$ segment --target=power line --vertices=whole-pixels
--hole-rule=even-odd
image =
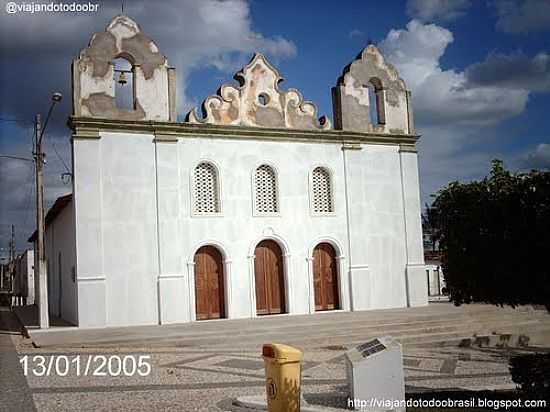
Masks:
[[[52,142],[52,147],[59,160],[60,160],[63,165],[64,166],[67,173],[71,174],[71,172],[68,167],[67,165],[58,152],[56,148],[55,143]]]
[[[33,122],[31,121],[26,120],[22,119],[14,119],[4,118],[0,118],[0,122],[12,122],[28,124],[33,124]]]
[[[0,155],[0,158],[4,158],[16,160],[19,160],[33,162],[33,160],[29,158],[19,157],[20,156],[6,155]]]

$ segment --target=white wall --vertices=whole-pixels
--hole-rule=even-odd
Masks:
[[[47,265],[47,275],[48,303],[50,316],[60,317],[73,324],[78,325],[76,284],[72,274],[76,271],[75,265],[74,222],[74,215],[73,202],[70,202],[47,227],[45,233],[45,249]]]
[[[406,260],[407,258],[406,270],[407,302],[409,306],[422,306],[427,304],[427,284],[423,281],[425,272],[423,240],[421,217],[417,153],[404,150],[406,151],[400,151],[400,162],[402,189],[403,204],[404,224],[406,243]]]
[[[353,310],[407,306],[407,256],[401,160],[398,146],[364,145],[362,150],[343,152],[340,144],[329,144],[205,138],[182,138],[175,142],[155,140],[153,135],[102,132],[99,139],[74,139],[76,217],[76,242],[78,253],[79,321],[81,326],[124,325],[183,322],[194,320],[194,254],[201,245],[214,244],[223,252],[225,268],[228,318],[255,317],[254,260],[254,247],[263,238],[273,238],[279,243],[285,256],[288,312],[295,314],[313,312],[311,253],[318,241],[330,241],[337,249],[339,266],[340,300],[342,309],[351,309],[349,263],[353,285]],[[219,216],[194,216],[191,212],[191,177],[194,167],[202,160],[212,161],[219,169],[222,211]],[[252,173],[262,162],[274,166],[278,174],[280,215],[267,217],[253,216]],[[309,173],[320,164],[332,172],[336,212],[329,216],[314,216],[310,211]],[[344,162],[344,152],[350,193],[351,263],[348,249]]]
[[[158,322],[156,295],[156,277],[158,273],[155,166],[154,161],[154,147],[149,136],[131,136],[119,134],[101,139],[102,180],[102,222],[104,273],[106,280],[106,297],[107,307],[106,314],[109,324],[117,325],[134,324],[149,324]]]
[[[287,263],[287,310],[291,313],[299,314],[310,313],[313,299],[309,257],[315,244],[322,239],[333,239],[342,256],[346,256],[346,229],[342,155],[339,145],[276,142],[240,141],[224,139],[184,139],[177,144],[180,169],[179,218],[184,229],[180,244],[170,243],[166,255],[179,258],[190,285],[189,312],[193,320],[193,256],[198,247],[208,241],[214,241],[222,247],[226,259],[230,261],[231,281],[228,288],[230,301],[229,317],[246,317],[255,316],[255,291],[253,271],[253,257],[255,245],[265,238],[275,239],[281,247]],[[212,161],[217,165],[220,175],[222,212],[220,217],[192,216],[190,211],[192,174],[194,167],[202,160]],[[278,216],[266,217],[253,215],[253,201],[252,176],[255,169],[264,163],[274,166],[278,179],[280,212]],[[330,216],[313,216],[310,209],[309,175],[314,168],[321,165],[327,167],[332,173],[335,202],[335,214]],[[349,306],[349,295],[346,274],[341,272],[341,303],[346,310]]]
[[[25,302],[28,306],[34,304],[34,250],[31,249],[24,252],[20,259],[18,263],[18,274],[22,287],[22,291],[26,299]]]
[[[23,304],[30,305],[34,304],[34,251],[31,249],[26,251],[16,259],[15,272],[15,276],[13,282],[13,292],[15,296],[16,304],[21,305]],[[24,298],[22,300],[18,298]]]
[[[442,290],[446,285],[441,266],[436,263],[430,262],[426,264],[426,269],[427,279],[429,291],[429,296],[437,296],[442,295]]]
[[[353,299],[353,310],[399,307],[406,306],[405,266],[406,262],[404,227],[398,146],[363,146],[363,150],[345,150],[349,195],[351,259],[350,270],[354,292]]]

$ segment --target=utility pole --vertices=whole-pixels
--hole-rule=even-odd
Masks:
[[[45,260],[44,243],[44,220],[43,197],[43,176],[44,154],[42,150],[42,134],[41,115],[37,113],[35,121],[35,150],[33,154],[35,159],[36,189],[36,215],[37,235],[36,242],[37,246],[36,255],[36,271],[35,276],[37,276],[39,281],[38,300],[39,325],[42,330],[49,327],[48,299],[47,282],[47,268]]]
[[[9,241],[8,260],[7,268],[8,282],[8,293],[10,311],[14,303],[13,295],[14,289],[14,274],[15,270],[14,251],[14,226],[12,223],[11,228],[11,236]]]
[[[37,230],[35,258],[35,275],[38,279],[38,292],[37,294],[38,300],[39,325],[41,329],[49,328],[49,312],[47,282],[47,269],[44,245],[45,222],[44,218],[43,197],[43,178],[44,154],[42,150],[42,138],[55,104],[62,101],[62,94],[57,92],[52,94],[52,101],[43,128],[41,121],[41,115],[37,114],[35,120],[35,135],[34,154],[36,177],[36,218]]]
[[[9,245],[9,253],[10,265],[11,265],[14,259],[15,255],[15,229],[13,223],[11,226],[11,235]]]

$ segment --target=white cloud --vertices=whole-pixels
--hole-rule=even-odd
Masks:
[[[498,19],[496,25],[497,29],[504,32],[515,33],[524,33],[550,30],[550,1],[546,0],[500,0],[494,2],[497,11]]]
[[[380,45],[388,60],[395,65],[413,93],[413,102],[418,122],[425,125],[442,124],[452,122],[456,125],[489,125],[519,114],[525,109],[528,97],[528,91],[489,86],[467,87],[465,72],[450,69],[445,71],[440,64],[440,59],[453,40],[453,35],[449,30],[434,24],[425,24],[413,19],[405,29],[391,30]]]
[[[521,89],[526,90],[542,92],[546,92],[550,91],[550,55],[546,53],[542,52],[531,58],[522,53],[507,54],[492,54],[488,56],[484,62],[474,64],[467,68],[466,75],[469,84],[474,87],[483,86],[495,86],[503,88]]]
[[[453,33],[447,29],[435,24],[424,24],[414,19],[403,29],[391,30],[380,45],[387,59],[394,64],[412,91],[413,103],[417,129],[422,136],[418,144],[422,202],[431,202],[431,195],[451,181],[456,180],[466,181],[479,178],[487,174],[490,167],[490,161],[494,158],[508,159],[507,153],[499,153],[494,149],[480,148],[494,137],[491,127],[506,119],[516,116],[525,110],[529,94],[528,90],[498,85],[473,85],[468,83],[465,71],[446,69],[441,66],[441,60],[454,39]]]
[[[456,19],[463,16],[471,5],[470,0],[407,0],[407,14],[411,17],[423,21],[448,21]]]
[[[152,38],[167,57],[170,64],[177,68],[180,115],[184,113],[191,102],[186,93],[187,76],[195,69],[208,66],[230,72],[237,70],[256,51],[264,52],[273,58],[287,58],[296,55],[296,47],[293,42],[277,35],[268,37],[253,29],[249,3],[245,0],[188,0],[184,1],[170,0],[158,4],[141,0],[137,0],[125,5],[125,13],[139,23],[144,33]],[[0,48],[2,52],[2,63],[0,67],[3,80],[0,95],[2,102],[11,101],[8,96],[15,94],[23,94],[19,100],[11,102],[9,107],[2,103],[0,111],[10,111],[16,118],[23,111],[28,118],[38,109],[27,102],[37,100],[36,84],[47,91],[44,98],[48,98],[47,94],[61,86],[68,97],[71,77],[67,75],[71,60],[87,45],[93,32],[103,31],[111,18],[120,12],[119,4],[102,2],[98,12],[78,15],[56,13],[3,15],[0,27]],[[39,66],[50,73],[35,82],[28,82],[24,76],[9,76],[10,71],[17,65],[31,67],[36,79]],[[9,77],[11,82],[4,82]]]
[[[453,124],[445,125],[422,127],[420,131],[422,135],[417,144],[419,161],[420,188],[422,204],[431,202],[431,195],[452,181],[470,181],[481,177],[487,174],[490,168],[490,162],[495,158],[505,158],[505,154],[486,150],[479,150],[477,145],[487,137],[484,128],[456,128]]]
[[[354,29],[350,31],[348,35],[350,37],[348,38],[362,37],[364,36],[364,32],[358,29]]]
[[[524,167],[532,169],[545,169],[550,170],[550,144],[541,143],[534,150],[524,156],[523,163]]]

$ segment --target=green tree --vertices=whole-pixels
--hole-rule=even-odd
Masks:
[[[451,300],[457,305],[473,302],[482,302],[503,305],[541,304],[550,310],[550,206],[550,172],[535,171],[513,174],[506,170],[500,160],[494,160],[490,174],[482,180],[465,183],[453,182],[438,192],[431,209],[432,221],[442,255],[442,265]]]
[[[423,214],[421,215],[423,232],[428,236],[431,246],[431,251],[436,253],[438,237],[436,222],[436,216],[435,209],[431,207],[427,204],[425,204],[425,209]]]

